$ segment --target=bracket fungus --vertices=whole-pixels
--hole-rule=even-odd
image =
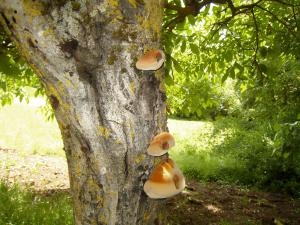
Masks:
[[[182,173],[179,168],[175,165],[174,161],[170,159],[166,159],[158,164],[154,169],[149,177],[149,179],[145,182],[144,187],[144,192],[151,198],[156,199],[167,198],[175,195],[180,193],[185,187],[185,179]]]
[[[165,55],[163,51],[161,50],[151,50],[140,57],[136,63],[136,68],[142,70],[158,70],[163,64],[165,60]]]
[[[169,133],[167,132],[163,132],[154,137],[149,146],[147,150],[147,152],[149,155],[156,156],[160,156],[166,153],[167,153],[168,150],[175,145],[175,140],[173,136]]]

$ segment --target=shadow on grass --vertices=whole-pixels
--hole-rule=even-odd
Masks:
[[[16,185],[9,187],[5,182],[0,182],[0,224],[25,225],[39,225],[37,224],[46,225],[73,225],[73,211],[71,205],[71,201],[70,196],[68,190],[48,190],[44,192],[34,193],[30,191],[22,189]]]

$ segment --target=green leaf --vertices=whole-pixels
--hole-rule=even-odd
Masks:
[[[259,66],[259,70],[264,73],[266,73],[268,70],[267,66],[265,64],[261,63],[257,66]]]
[[[186,42],[184,39],[181,44],[181,45],[180,49],[182,53],[184,53],[186,49]]]
[[[197,55],[201,54],[200,53],[199,48],[200,47],[193,43],[190,43],[190,48],[193,53]]]
[[[173,65],[175,69],[178,73],[182,73],[183,71],[183,70],[179,63],[178,64],[178,60],[177,62],[174,58],[172,59]]]
[[[181,1],[179,0],[173,0],[176,6],[182,7],[181,6]]]
[[[196,25],[195,24],[196,21],[194,16],[190,15],[186,18],[188,18],[188,22],[192,25]]]
[[[168,75],[166,75],[165,80],[166,85],[173,85],[174,84],[174,80],[173,80],[172,76]]]
[[[266,58],[268,51],[269,50],[265,47],[261,47],[259,50],[260,55],[264,58]]]
[[[202,14],[203,14],[203,18],[205,18],[207,16],[210,9],[210,4],[208,4],[205,8]]]
[[[229,73],[227,71],[222,78],[221,81],[223,84],[225,82],[229,75]]]
[[[229,70],[229,76],[233,79],[235,79],[235,72],[234,67],[231,67]]]
[[[231,51],[226,51],[224,55],[225,58],[227,62],[230,62],[228,63],[232,62],[233,58],[233,55]]]

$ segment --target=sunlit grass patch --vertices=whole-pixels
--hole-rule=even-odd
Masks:
[[[198,126],[190,126],[188,120],[183,123],[172,119],[170,124],[176,124],[176,126],[170,126],[170,131],[174,133],[177,142],[175,147],[169,151],[171,157],[174,159],[184,172],[187,177],[199,180],[210,181],[220,181],[228,183],[249,184],[252,182],[253,174],[249,174],[247,170],[249,166],[243,156],[248,156],[251,149],[252,148],[259,148],[261,143],[256,139],[262,135],[258,130],[247,131],[247,127],[242,127],[240,119],[226,118],[212,122],[191,122],[194,123],[198,123]],[[184,137],[179,133],[187,128],[187,126],[190,130],[188,135]],[[259,176],[262,174],[256,174]]]
[[[12,105],[8,105],[0,108],[0,147],[4,148],[15,149],[22,154],[26,154],[55,155],[64,156],[62,140],[58,126],[55,120],[47,121],[38,106],[44,101],[41,97],[40,102],[37,100],[31,100],[30,104],[22,103],[15,101]]]
[[[34,194],[27,191],[23,190],[16,186],[9,187],[4,183],[0,181],[0,224],[7,225],[39,225],[37,224],[46,225],[73,225],[73,214],[71,205],[71,201],[69,195],[65,193],[59,193],[48,196]]]

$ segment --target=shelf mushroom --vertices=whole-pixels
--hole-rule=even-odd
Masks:
[[[149,51],[139,58],[137,62],[136,63],[136,68],[142,70],[157,70],[161,67],[165,60],[165,56],[163,51],[161,50],[152,50],[150,51]]]
[[[180,193],[185,187],[185,179],[182,173],[179,168],[175,165],[174,161],[170,159],[168,159],[159,163],[154,169],[149,177],[149,179],[145,182],[144,187],[144,192],[151,198],[156,199],[167,198],[175,195]]]
[[[175,145],[175,140],[173,136],[169,133],[167,132],[163,132],[154,137],[149,146],[147,150],[147,152],[149,155],[156,156],[160,156],[166,153],[167,153],[168,150]]]

